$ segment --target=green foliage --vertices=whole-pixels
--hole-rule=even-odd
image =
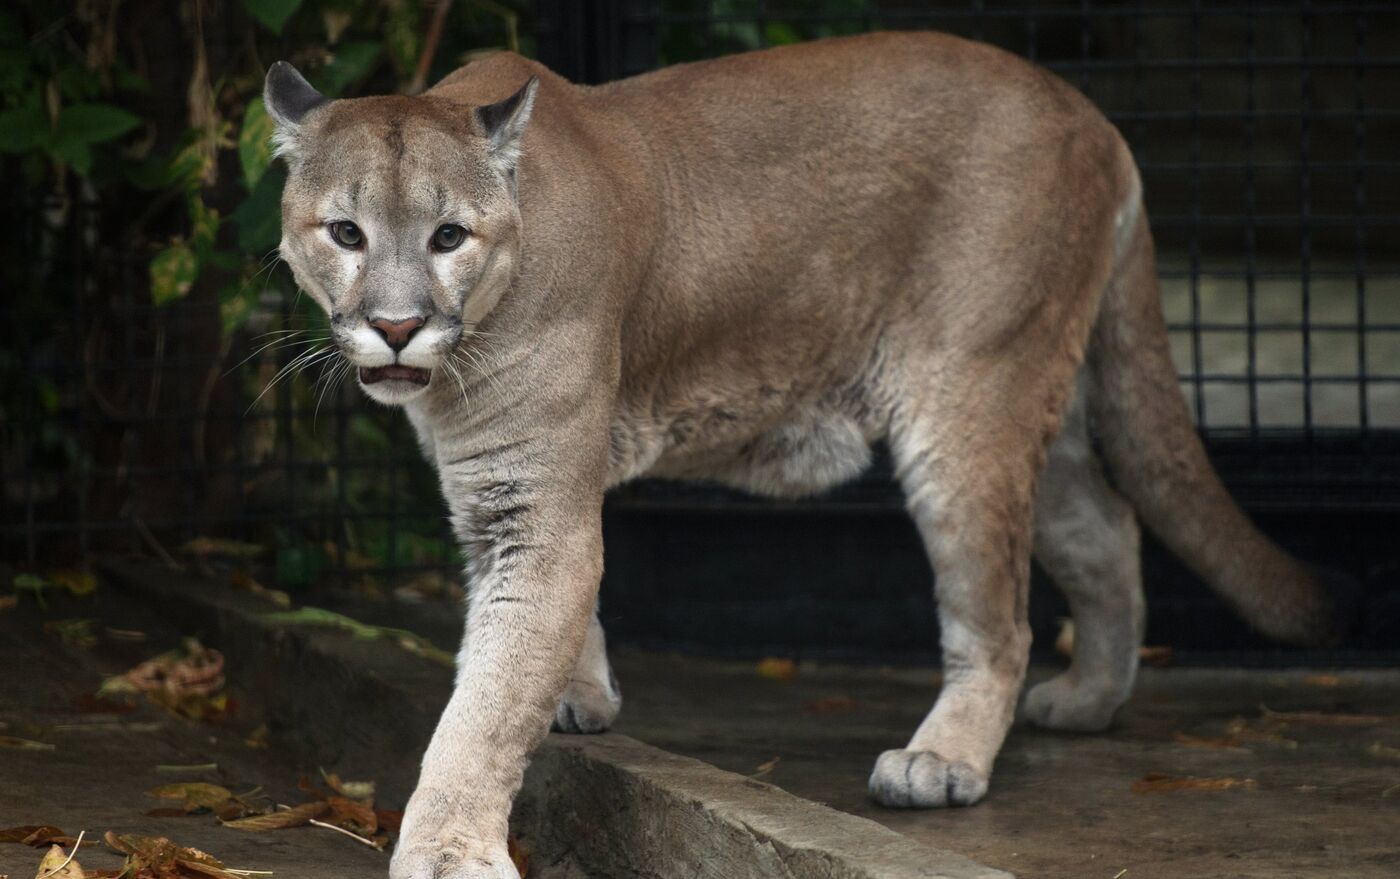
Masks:
[[[288,19],[297,11],[298,7],[302,5],[301,0],[243,0],[243,6],[252,17],[274,34],[281,34]]]

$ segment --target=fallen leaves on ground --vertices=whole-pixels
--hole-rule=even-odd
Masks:
[[[232,871],[211,855],[197,849],[180,846],[166,837],[148,837],[136,835],[118,835],[108,830],[103,839],[109,847],[127,857],[119,876],[123,879],[240,879],[248,871]]]
[[[193,814],[203,811],[217,811],[235,799],[234,794],[226,788],[218,785],[202,782],[187,782],[164,785],[147,791],[146,795],[153,798],[180,801],[179,814]]]
[[[223,656],[219,651],[204,647],[196,639],[186,639],[182,648],[168,652],[140,664],[123,674],[109,678],[103,683],[97,694],[99,698],[127,697],[143,695],[152,702],[175,714],[197,720],[216,722],[224,719],[233,712],[233,704],[226,693],[221,692],[225,685]]]
[[[296,610],[265,614],[263,618],[269,623],[281,625],[301,625],[337,629],[364,640],[391,640],[398,644],[402,649],[449,668],[455,667],[455,658],[452,653],[437,647],[421,636],[404,629],[371,625],[326,609],[311,607],[304,607]]]
[[[1389,746],[1379,742],[1373,742],[1366,750],[1367,753],[1373,756],[1394,760],[1400,760],[1400,748]]]
[[[55,844],[71,845],[75,840],[57,827],[50,825],[27,825],[0,830],[0,843],[13,843],[31,846],[43,846]]]
[[[42,750],[46,751],[55,749],[55,745],[14,736],[4,735],[0,735],[0,748],[5,748],[17,750]]]
[[[78,570],[65,570],[53,570],[48,573],[47,580],[53,586],[64,589],[74,596],[83,596],[90,595],[96,592],[98,587],[98,581],[92,573]]]
[[[283,591],[269,588],[260,583],[245,571],[236,571],[231,575],[230,582],[235,589],[249,592],[257,596],[264,598],[280,608],[290,608],[292,604],[291,596]]]
[[[11,610],[17,607],[18,603],[18,596],[11,593],[11,595],[0,596],[0,612]]]
[[[198,557],[255,558],[264,552],[263,546],[230,539],[202,536],[191,539],[179,547],[178,552]]]
[[[47,634],[57,636],[65,645],[88,649],[96,647],[98,642],[97,633],[97,620],[89,618],[73,618],[48,621],[43,624],[43,631]]]
[[[1345,727],[1369,726],[1381,724],[1393,719],[1377,715],[1306,711],[1290,712],[1276,712],[1264,705],[1260,705],[1261,716],[1265,719],[1283,723]]]
[[[243,831],[258,832],[304,826],[310,823],[312,819],[318,818],[330,811],[330,805],[324,801],[317,801],[293,807],[223,822],[225,827]]]
[[[767,775],[771,773],[781,761],[781,756],[774,756],[771,760],[766,761],[758,766],[753,774],[748,777],[752,778],[759,778]]]
[[[1344,683],[1344,679],[1337,675],[1333,674],[1314,674],[1304,677],[1303,683],[1308,686],[1324,688],[1334,688],[1340,686]]]
[[[1136,793],[1169,792],[1186,790],[1209,791],[1220,791],[1236,788],[1253,789],[1256,784],[1255,780],[1246,778],[1178,776],[1156,772],[1148,774],[1133,783],[1132,790]]]
[[[36,879],[84,879],[87,875],[77,860],[72,857],[59,845],[53,845],[47,851],[40,863],[36,875]]]
[[[786,682],[791,680],[795,677],[797,670],[795,661],[789,658],[773,657],[766,657],[757,662],[756,671],[760,676],[773,680]]]

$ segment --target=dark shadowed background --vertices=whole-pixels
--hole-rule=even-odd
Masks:
[[[947,0],[914,4],[851,0],[454,0],[128,0],[124,2],[16,0],[0,12],[0,154],[9,227],[0,264],[0,452],[3,456],[2,590],[70,588],[103,556],[133,553],[213,565],[222,575],[328,601],[346,593],[393,602],[458,602],[462,561],[449,536],[434,477],[400,415],[366,403],[324,343],[323,319],[275,258],[282,170],[268,154],[269,124],[258,94],[266,65],[289,59],[331,96],[419,90],[477,54],[513,48],[588,84],[715,55],[880,28],[936,28],[990,41],[1048,66],[1085,91],[1124,131],[1142,166],[1182,388],[1226,481],[1267,532],[1304,558],[1347,570],[1366,584],[1359,628],[1337,661],[1394,663],[1400,655],[1400,125],[1400,7],[1390,2],[1270,2]],[[709,652],[835,655],[884,660],[931,657],[937,644],[927,563],[882,464],[857,484],[812,502],[775,504],[702,487],[642,484],[621,489],[608,503],[604,618],[613,640]],[[1176,563],[1148,544],[1149,642],[1173,646],[1180,662],[1320,662],[1320,657],[1261,642]],[[1041,582],[1031,605],[1038,649],[1048,649],[1064,604]]]

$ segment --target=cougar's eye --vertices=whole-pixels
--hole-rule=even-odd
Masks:
[[[329,224],[329,230],[334,240],[340,245],[349,249],[358,249],[363,245],[364,239],[362,231],[356,224],[346,221],[337,221]]]
[[[437,229],[432,239],[432,248],[439,252],[446,252],[456,249],[466,239],[468,232],[462,226],[453,224],[444,224]]]

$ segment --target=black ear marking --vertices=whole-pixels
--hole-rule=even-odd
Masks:
[[[279,127],[298,127],[309,112],[329,102],[328,98],[320,93],[289,63],[279,60],[270,67],[265,78],[264,101],[268,114]]]
[[[488,141],[491,155],[508,169],[513,169],[519,157],[519,142],[531,114],[539,82],[537,77],[531,76],[517,92],[505,99],[496,103],[479,107],[473,111],[477,122]]]

